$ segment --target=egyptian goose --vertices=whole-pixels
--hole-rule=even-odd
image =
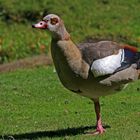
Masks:
[[[90,98],[94,103],[97,121],[97,126],[96,131],[92,133],[93,135],[98,134],[102,134],[105,130],[102,125],[100,109],[99,97],[108,95],[112,94],[116,92],[118,88],[120,88],[122,84],[138,79],[139,74],[138,65],[137,67],[138,61],[135,66],[127,65],[128,64],[133,64],[133,62],[124,64],[125,62],[119,57],[124,55],[124,49],[128,56],[134,59],[137,53],[137,49],[133,47],[129,46],[123,46],[115,42],[109,41],[102,41],[95,43],[82,43],[76,46],[71,39],[70,35],[67,31],[61,18],[54,14],[49,14],[43,18],[43,20],[36,24],[31,26],[35,28],[46,29],[50,31],[52,36],[51,46],[51,50],[52,56],[57,73],[60,80],[64,87],[71,91],[83,96]],[[114,68],[118,71],[106,72],[101,73],[96,72],[101,69],[96,67],[101,62],[106,63],[106,58],[110,61],[109,66],[112,60],[107,57],[112,56],[118,55],[119,61],[116,62],[120,64]],[[96,60],[97,64],[96,63],[94,68],[93,64]],[[126,67],[126,69],[122,71],[122,67]],[[97,60],[101,61],[98,64]],[[102,62],[101,60],[105,58]],[[120,66],[123,64],[125,66]],[[135,73],[136,74],[132,74],[132,72]],[[104,66],[103,69],[104,72]],[[95,71],[94,70],[95,67]]]

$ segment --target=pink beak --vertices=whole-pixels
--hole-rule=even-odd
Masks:
[[[48,26],[46,22],[45,21],[41,21],[36,24],[33,24],[32,27],[35,28],[43,29],[47,29]]]

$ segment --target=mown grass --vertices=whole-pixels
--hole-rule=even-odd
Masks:
[[[105,0],[93,0],[89,1],[85,0],[75,0],[71,2],[71,0],[63,1],[65,0],[42,0],[38,1],[34,0],[29,0],[31,1],[25,0],[21,1],[17,0],[0,0],[0,29],[1,27],[0,34],[0,55],[3,62],[11,61],[17,59],[42,53],[49,53],[50,36],[44,31],[36,31],[31,28],[31,24],[38,21],[38,20],[42,19],[43,15],[50,13],[55,13],[61,16],[64,21],[67,28],[71,34],[73,40],[77,43],[83,40],[87,37],[100,38],[105,38],[117,41],[121,43],[127,43],[140,47],[140,32],[139,28],[140,18],[138,12],[140,8],[139,0],[130,0],[126,1],[120,0],[115,1]]]
[[[41,67],[36,69],[24,70],[18,70],[18,71],[0,75],[1,82],[0,83],[1,90],[0,93],[0,131],[1,139],[8,138],[5,136],[12,136],[16,139],[37,139],[41,140],[46,139],[82,139],[119,140],[125,140],[140,139],[140,106],[139,102],[140,100],[139,81],[129,85],[125,90],[117,94],[110,96],[101,98],[102,114],[103,118],[103,122],[106,127],[107,131],[104,135],[98,136],[88,136],[83,133],[95,130],[95,114],[93,108],[93,103],[88,99],[72,93],[66,90],[60,83],[57,77],[57,74],[53,72],[53,67]]]
[[[16,60],[20,58],[24,58],[28,56],[31,56],[39,54],[46,53],[47,55],[50,45],[50,37],[44,31],[43,35],[41,31],[32,30],[32,29],[31,25],[25,24],[27,25],[19,24],[20,25],[15,24],[9,25],[7,24],[8,27],[5,28],[5,23],[1,23],[3,24],[1,25],[3,30],[0,31],[2,32],[1,36],[0,41],[1,39],[1,45],[0,43],[1,49],[0,47],[1,60],[4,56],[4,61],[9,61]],[[49,41],[44,41],[47,40]]]
[[[0,135],[1,135],[0,139],[6,139],[8,135],[17,139],[37,139],[41,140],[46,139],[79,139],[124,140],[140,139],[140,95],[139,81],[129,85],[126,89],[118,94],[101,98],[101,102],[103,119],[104,124],[107,128],[107,132],[103,135],[95,137],[85,135],[84,132],[95,130],[95,114],[93,110],[93,104],[89,99],[79,96],[68,91],[61,85],[57,77],[56,73],[53,72],[53,67],[41,67],[36,69],[24,70],[19,70],[15,72],[0,74]],[[20,1],[16,0],[0,0],[0,63],[11,61],[17,59],[42,53],[48,53],[50,44],[50,36],[44,31],[35,30],[31,28],[31,24],[42,18],[43,14],[52,13],[59,14],[63,19],[68,29],[72,36],[72,39],[77,43],[83,40],[87,37],[100,38],[107,38],[121,42],[131,44],[140,47],[140,33],[139,26],[140,20],[139,11],[140,7],[139,0],[129,0],[125,1],[119,0],[115,1],[105,0],[75,0],[73,1],[69,0],[65,1],[61,0],[42,0],[38,1],[34,0],[24,0]]]

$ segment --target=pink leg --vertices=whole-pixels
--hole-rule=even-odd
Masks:
[[[101,117],[100,110],[100,106],[99,99],[95,99],[97,100],[93,100],[94,102],[95,109],[97,121],[97,126],[95,134],[101,134],[105,132],[105,130],[102,125]]]
[[[96,114],[97,123],[96,124],[97,127],[95,132],[88,133],[94,135],[102,134],[106,131],[105,130],[102,125],[101,117],[100,110],[100,106],[99,99],[93,99],[94,103],[95,110]]]

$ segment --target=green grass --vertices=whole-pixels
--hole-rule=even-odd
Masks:
[[[39,140],[50,139],[84,139],[107,140],[136,140],[140,139],[140,96],[139,81],[129,85],[125,90],[118,94],[101,98],[102,113],[104,125],[107,127],[107,132],[103,135],[95,137],[84,135],[84,132],[95,130],[95,114],[93,110],[93,104],[89,99],[79,96],[68,91],[61,85],[57,77],[57,74],[53,72],[53,67],[39,67],[39,68],[27,70],[19,70],[15,72],[0,74],[0,139],[4,139],[6,135],[11,135],[18,139],[35,139]],[[140,29],[139,31],[140,18],[139,11],[140,7],[139,0],[116,0],[89,0],[91,1],[83,0],[66,0],[68,1],[60,0],[21,0],[0,0],[0,63],[8,62],[29,56],[38,55],[36,54],[44,53],[48,54],[50,45],[50,37],[47,32],[36,30],[31,28],[31,24],[36,22],[42,18],[43,14],[51,13],[55,13],[61,16],[64,21],[67,28],[71,35],[73,40],[78,43],[87,37],[100,38],[107,38],[118,41],[121,43],[128,43],[140,47]]]
[[[1,26],[2,28],[0,38],[0,54],[1,60],[4,56],[4,62],[16,60],[20,58],[24,58],[24,57],[36,55],[42,53],[46,53],[47,55],[50,45],[50,37],[45,33],[47,32],[42,33],[41,31],[33,30],[31,26],[31,23],[30,25],[26,24],[27,25],[19,24],[20,25],[15,24],[9,25],[8,28],[5,28],[5,23],[2,22]],[[43,46],[46,48],[42,49],[42,47]],[[47,40],[49,41],[44,41]]]
[[[140,101],[139,81],[129,85],[125,90],[120,93],[114,95],[101,98],[102,115],[104,124],[107,128],[107,132],[103,135],[99,136],[87,136],[83,133],[89,131],[94,131],[95,121],[95,114],[93,110],[93,105],[91,101],[86,98],[80,96],[72,93],[68,91],[62,86],[57,77],[57,74],[53,72],[53,67],[40,67],[40,68],[25,70],[18,70],[18,71],[0,75],[0,85],[1,89],[0,94],[0,135],[4,136],[7,135],[14,135],[15,138],[20,139],[35,139],[40,140],[51,139],[78,139],[115,140],[125,140],[140,139],[140,105],[139,101]]]
[[[0,57],[2,60],[2,62],[12,61],[13,60],[42,53],[41,46],[45,46],[46,49],[43,50],[43,53],[49,53],[50,36],[44,31],[37,31],[31,28],[31,24],[36,22],[42,19],[43,15],[50,13],[55,13],[61,16],[65,23],[65,24],[71,35],[73,40],[77,43],[83,40],[87,37],[100,38],[108,38],[112,40],[116,40],[121,43],[128,43],[140,47],[140,31],[139,29],[140,17],[138,12],[140,8],[139,0],[129,0],[125,1],[121,0],[114,1],[108,0],[89,0],[91,1],[83,0],[75,0],[71,2],[71,0],[63,1],[65,0],[39,0],[41,1],[33,0],[21,0],[23,1],[15,0],[0,0],[0,29],[1,27],[0,34]]]

